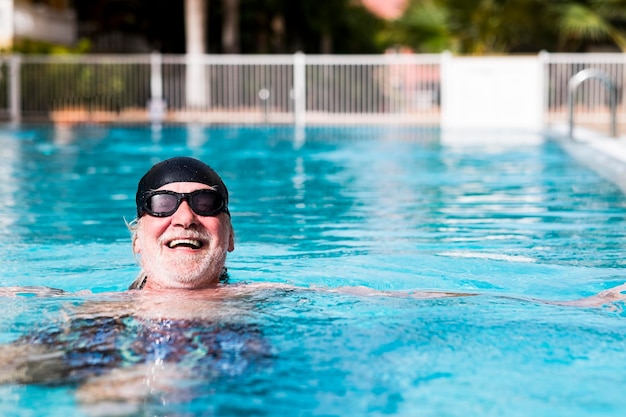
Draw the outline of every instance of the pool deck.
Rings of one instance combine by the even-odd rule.
[[[548,131],[548,134],[556,138],[569,153],[580,162],[588,166],[600,175],[619,186],[626,193],[626,136],[610,137],[600,131],[579,127],[574,130],[573,138],[569,137],[567,126],[561,125],[551,127]]]

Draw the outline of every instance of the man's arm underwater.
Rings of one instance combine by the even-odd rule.
[[[309,292],[322,292],[367,297],[382,297],[426,299],[479,296],[485,294],[477,293],[428,290],[379,290],[365,286],[322,287],[318,286],[305,287],[281,283],[263,282],[265,283],[242,283],[222,284],[213,289],[201,290],[186,290],[193,294],[193,298],[213,295],[223,299],[243,295],[248,295],[258,291],[276,289]],[[597,307],[626,299],[626,283],[625,283],[590,296],[573,300],[558,301],[529,298],[528,301],[557,305],[577,307]],[[11,286],[9,287],[0,287],[0,297],[48,297],[68,295],[89,295],[93,293],[89,290],[81,290],[77,292],[69,292],[59,289],[42,286]],[[130,292],[137,291],[146,292],[144,290],[131,289]],[[180,290],[177,290],[178,296],[180,296]]]

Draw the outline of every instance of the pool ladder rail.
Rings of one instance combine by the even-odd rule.
[[[599,79],[605,87],[609,90],[610,123],[610,136],[616,138],[617,136],[617,118],[616,113],[618,89],[614,81],[604,72],[593,68],[589,68],[581,71],[572,76],[568,82],[568,114],[569,138],[573,140],[574,122],[574,102],[576,90],[583,82],[589,79]]]

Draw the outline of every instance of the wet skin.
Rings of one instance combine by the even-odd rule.
[[[200,216],[193,211],[187,202],[183,201],[175,213],[167,217],[159,217],[144,215],[137,222],[137,236],[133,243],[133,251],[139,255],[141,265],[148,278],[144,289],[197,289],[214,287],[219,281],[219,277],[223,270],[227,252],[231,252],[235,249],[234,234],[229,215],[223,212],[215,216]],[[168,184],[158,189],[186,193],[202,189],[213,189],[205,184],[189,182],[178,182]]]

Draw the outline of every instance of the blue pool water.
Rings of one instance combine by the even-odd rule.
[[[626,282],[626,196],[616,187],[570,157],[554,139],[525,144],[453,144],[441,143],[438,130],[416,129],[307,128],[304,140],[290,128],[172,127],[162,129],[89,127],[60,129],[36,127],[0,127],[0,286],[49,286],[67,291],[64,295],[1,297],[0,343],[7,346],[26,336],[31,343],[58,343],[61,349],[102,349],[104,359],[121,355],[116,367],[145,361],[152,377],[168,388],[141,400],[84,404],[76,395],[80,388],[61,368],[44,368],[47,384],[0,384],[0,416],[162,415],[189,416],[624,416],[623,388],[626,383],[626,315],[621,301],[598,307],[571,307],[549,303],[589,296]],[[245,357],[234,347],[212,362],[190,361],[201,348],[186,346],[179,360],[193,373],[178,380],[143,350],[153,337],[144,323],[118,322],[121,343],[133,343],[133,358],[123,357],[120,345],[107,344],[106,322],[72,318],[72,308],[88,303],[115,301],[138,273],[124,221],[133,219],[136,182],[152,163],[176,155],[196,156],[215,167],[229,187],[237,245],[227,262],[232,283],[283,283],[303,289],[265,288],[244,296],[201,304],[223,346],[233,346],[258,337],[269,353]],[[479,295],[425,300],[402,297],[403,292],[414,289],[473,293]],[[364,296],[326,290],[361,286],[389,292],[389,296]],[[179,337],[178,325],[157,320],[159,341]],[[74,323],[69,334],[51,336],[66,323]],[[93,356],[86,355],[81,371],[89,372]],[[135,331],[149,336],[132,339]]]

